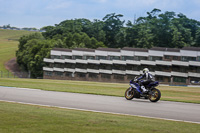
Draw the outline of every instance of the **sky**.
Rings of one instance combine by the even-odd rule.
[[[0,26],[11,24],[9,25],[13,27],[25,28],[23,27],[41,28],[45,26],[53,26],[65,20],[84,18],[88,19],[92,21],[96,19],[102,20],[102,18],[111,13],[121,14],[124,16],[120,19],[127,21],[129,20],[133,22],[135,18],[148,16],[146,13],[151,11],[155,8],[160,9],[163,13],[167,11],[172,11],[177,14],[181,13],[187,16],[188,18],[193,19],[200,21],[200,0],[0,0]]]

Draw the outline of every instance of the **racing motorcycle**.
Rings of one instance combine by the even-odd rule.
[[[152,102],[156,102],[161,98],[161,94],[160,90],[156,89],[155,87],[159,85],[159,82],[157,81],[155,81],[145,86],[144,86],[140,84],[144,81],[142,80],[137,81],[137,77],[135,77],[135,79],[130,81],[130,86],[132,86],[128,88],[125,92],[125,98],[128,100],[132,100],[134,98],[142,98],[142,97],[146,99],[148,99]],[[145,87],[147,90],[147,92],[143,92],[142,89],[142,87]]]

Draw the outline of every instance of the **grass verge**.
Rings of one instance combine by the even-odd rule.
[[[93,94],[102,95],[116,96],[123,97],[124,95],[125,90],[129,87],[128,82],[127,84],[111,83],[93,82],[79,81],[59,80],[38,79],[15,79],[3,78],[1,79],[0,80],[0,86],[5,86],[18,87],[29,88],[45,90],[54,91],[68,92],[79,93]],[[200,103],[200,87],[187,87],[167,86],[159,86],[158,89],[160,89],[162,94],[161,100],[173,101],[184,102],[196,103]]]
[[[78,132],[91,133],[103,133],[101,132],[111,133],[115,132],[116,133],[129,132],[134,133],[161,133],[159,132],[166,133],[195,133],[200,131],[200,127],[199,124],[195,124],[182,122],[178,122],[163,120],[154,119],[137,117],[133,116],[118,115],[98,113],[72,110],[49,107],[35,106],[31,105],[17,104],[4,102],[0,102],[0,132],[3,133],[13,132],[18,133],[42,133],[46,132],[50,133],[73,132],[80,133]]]
[[[18,40],[21,36],[33,33],[35,32],[25,31],[20,31],[10,30],[6,30],[0,29],[0,71],[6,71],[6,69],[4,65],[7,61],[15,57],[15,53],[18,47]]]

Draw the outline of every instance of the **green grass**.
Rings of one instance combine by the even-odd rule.
[[[36,80],[16,79],[0,79],[0,85],[22,87],[40,89],[45,90],[58,91],[69,92],[82,93],[97,94],[102,95],[123,96],[124,94],[125,89],[128,88],[128,83],[126,84],[115,84],[117,83],[111,84],[107,83],[87,82],[68,81],[52,80]],[[17,49],[18,45],[18,41],[17,41],[21,36],[33,33],[34,32],[26,31],[4,30],[0,29],[0,71],[6,71],[6,69],[4,65],[7,61],[15,57],[15,53]],[[163,87],[157,87],[161,90],[162,94],[161,100],[177,101],[184,102],[200,103],[200,86],[199,88],[179,87],[167,87],[161,86]]]
[[[182,122],[177,122],[164,120],[145,118],[132,116],[118,115],[80,111],[64,109],[49,107],[35,106],[31,105],[17,104],[4,102],[0,102],[0,133],[42,133],[46,132],[51,133],[80,133],[78,132],[85,133],[130,133],[175,133],[196,133],[200,131],[200,127],[199,124],[195,124]]]
[[[18,87],[29,88],[45,90],[54,91],[68,92],[81,93],[92,94],[103,95],[116,96],[123,97],[124,95],[125,90],[129,87],[128,83],[126,84],[112,83],[92,82],[80,81],[60,80],[37,79],[17,79],[19,78],[13,79],[5,78],[1,78],[0,81],[0,86],[5,86]],[[187,87],[167,86],[159,86],[158,89],[160,89],[162,95],[161,100],[175,101],[182,102],[196,103],[200,103],[200,87]]]
[[[16,50],[18,49],[18,40],[21,36],[33,33],[34,32],[26,31],[20,31],[10,30],[6,30],[0,29],[0,71],[6,71],[6,69],[4,65],[7,61],[15,57]]]

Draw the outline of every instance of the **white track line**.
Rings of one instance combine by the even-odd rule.
[[[181,120],[172,119],[164,118],[154,117],[139,115],[133,115],[121,113],[115,113],[111,112],[99,111],[95,110],[81,109],[77,108],[63,107],[59,106],[45,105],[40,104],[28,103],[22,102],[12,101],[0,100],[0,101],[14,103],[26,104],[30,105],[34,105],[46,107],[53,107],[65,109],[75,110],[84,111],[91,112],[102,113],[109,114],[120,115],[133,116],[145,118],[150,118],[164,120],[179,122],[184,122],[189,123],[200,124],[200,122],[187,121]]]

